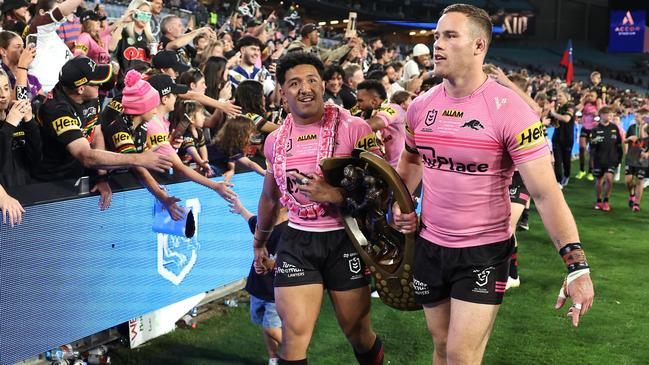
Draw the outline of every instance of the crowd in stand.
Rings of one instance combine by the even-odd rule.
[[[280,126],[287,112],[274,75],[279,59],[288,52],[312,52],[325,62],[326,101],[340,106],[367,120],[375,131],[386,159],[396,166],[403,144],[403,118],[411,100],[442,81],[433,74],[430,49],[425,44],[416,44],[406,59],[379,38],[346,37],[341,45],[328,49],[320,48],[320,29],[314,24],[299,25],[299,17],[292,13],[280,20],[272,9],[263,9],[255,2],[244,3],[218,28],[209,24],[190,30],[177,15],[161,16],[163,1],[132,0],[124,16],[109,22],[103,4],[87,10],[82,0],[39,0],[35,5],[20,0],[4,1],[0,51],[2,59],[0,105],[2,115],[0,184],[5,187],[86,176],[92,177],[93,190],[101,194],[100,208],[107,209],[111,201],[110,174],[130,169],[170,211],[180,214],[175,199],[160,188],[150,170],[164,171],[168,168],[210,188],[228,200],[236,199],[228,184],[237,164],[264,175],[263,144],[266,136]],[[580,125],[580,178],[598,179],[598,208],[608,209],[607,200],[611,184],[606,175],[618,173],[624,153],[627,149],[626,179],[644,179],[647,157],[647,132],[643,122],[648,109],[646,96],[627,90],[618,90],[602,85],[600,74],[594,71],[590,83],[577,82],[568,86],[560,79],[542,73],[530,74],[524,69],[505,74],[494,66],[485,70],[502,83],[517,88],[534,100],[530,103],[548,127],[555,129],[550,143],[554,151],[556,178],[565,187],[571,175],[575,124]],[[13,224],[20,223],[23,208],[2,189],[0,193],[4,219]],[[630,206],[638,211],[641,193],[629,183]],[[590,131],[609,124],[617,126],[603,137]],[[208,179],[216,175],[226,176],[223,183]],[[608,141],[616,130],[617,141]]]

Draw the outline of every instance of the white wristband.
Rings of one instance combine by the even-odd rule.
[[[566,279],[566,285],[570,285],[573,281],[582,276],[590,273],[590,269],[586,267],[586,269],[577,270],[569,274],[568,275]]]

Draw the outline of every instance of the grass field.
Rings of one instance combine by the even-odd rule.
[[[530,218],[531,231],[518,233],[521,287],[508,291],[496,322],[494,332],[487,348],[484,364],[649,364],[649,271],[645,266],[649,261],[649,199],[644,202],[640,213],[633,213],[626,206],[626,190],[621,182],[616,184],[611,202],[612,212],[594,211],[594,192],[591,182],[573,180],[564,193],[576,219],[591,267],[596,293],[594,307],[581,321],[579,328],[573,328],[564,310],[555,311],[553,307],[565,270],[537,215],[533,212]],[[152,341],[149,345],[134,351],[123,350],[113,355],[114,364],[233,364],[259,365],[268,363],[259,329],[250,324],[247,303],[241,303],[237,308],[222,308],[218,314],[199,324],[198,329],[182,329]],[[430,364],[432,346],[422,312],[401,312],[391,309],[374,299],[372,317],[373,325],[385,344],[385,364],[406,365]],[[353,353],[339,329],[329,302],[325,301],[309,351],[309,362],[316,365],[356,364]]]

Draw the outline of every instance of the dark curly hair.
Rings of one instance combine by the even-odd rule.
[[[252,120],[244,116],[240,115],[232,118],[228,118],[223,126],[212,140],[212,144],[218,147],[218,149],[224,152],[229,156],[232,156],[242,152],[247,144],[249,143],[250,135],[256,131],[256,128]]]
[[[243,80],[236,89],[235,104],[242,108],[242,113],[254,113],[263,116],[265,113],[263,86],[259,81],[253,80]]]
[[[315,67],[321,79],[324,79],[324,64],[317,56],[311,53],[303,52],[291,52],[281,58],[277,66],[276,73],[277,78],[280,85],[284,84],[286,80],[285,77],[288,70],[300,65],[311,65]]]

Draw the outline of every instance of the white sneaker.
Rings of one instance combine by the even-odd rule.
[[[515,279],[511,277],[508,277],[508,278],[505,290],[507,290],[510,288],[516,288],[520,286],[520,275],[519,277]]]
[[[373,292],[372,290],[371,297],[374,298],[380,298],[379,293],[378,295],[378,291],[374,290]]]
[[[563,185],[560,183],[558,183],[558,187],[561,191],[563,189]]]
[[[564,177],[562,180],[561,185],[564,186],[564,187],[568,185],[570,178],[568,177]]]
[[[268,362],[268,365],[278,365],[278,363],[279,359],[277,358],[270,358]]]
[[[643,189],[647,189],[645,188],[649,187],[649,178],[645,178],[643,182]]]

